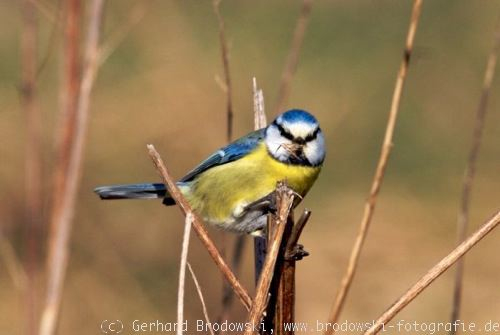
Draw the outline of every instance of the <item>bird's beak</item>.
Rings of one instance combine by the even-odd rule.
[[[288,144],[283,144],[283,146],[286,150],[291,152],[295,152],[301,148],[301,146],[300,144],[292,143],[286,143]]]
[[[283,148],[292,155],[298,158],[299,153],[302,151],[302,147],[300,144],[292,143],[288,143],[282,145]]]

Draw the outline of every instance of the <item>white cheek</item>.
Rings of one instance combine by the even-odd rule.
[[[282,146],[285,144],[290,144],[291,142],[290,140],[286,139],[280,134],[278,128],[270,127],[267,132],[265,142],[268,149],[271,154],[277,159],[281,161],[286,161],[289,157],[290,153]]]
[[[304,154],[308,160],[312,165],[316,165],[321,163],[324,159],[325,155],[325,147],[324,138],[322,134],[318,134],[318,137],[314,140],[308,143],[307,144],[304,148]]]

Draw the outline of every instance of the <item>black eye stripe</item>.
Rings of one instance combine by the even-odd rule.
[[[286,138],[292,141],[294,140],[294,136],[288,132],[279,124],[275,122],[274,124],[275,124],[280,132],[281,135]]]
[[[318,134],[320,130],[319,126],[313,133],[309,135],[305,138],[305,142],[309,142],[314,140],[316,139]]]

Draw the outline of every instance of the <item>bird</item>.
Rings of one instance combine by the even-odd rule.
[[[278,182],[284,180],[296,195],[294,208],[309,191],[320,173],[326,154],[324,135],[316,118],[307,111],[300,109],[291,109],[279,115],[266,127],[252,132],[219,149],[180,179],[176,184],[194,211],[206,222],[224,230],[258,236],[262,236],[267,223],[267,215],[276,211],[273,192]],[[97,187],[94,191],[103,199],[162,199],[165,205],[175,205],[175,201],[170,195],[166,186],[161,183],[140,183]]]

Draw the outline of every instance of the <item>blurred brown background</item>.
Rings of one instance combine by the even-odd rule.
[[[128,327],[133,320],[174,322],[179,258],[183,221],[178,209],[162,207],[158,201],[101,202],[91,190],[101,184],[159,181],[144,145],[154,143],[174,175],[178,178],[226,141],[225,97],[214,77],[223,77],[216,19],[210,1],[107,1],[103,41],[127,25],[135,11],[145,12],[144,18],[130,30],[99,71],[92,97],[85,161],[71,243],[71,255],[65,286],[59,334],[97,334],[103,319],[119,319]],[[416,44],[394,138],[395,145],[359,269],[341,320],[371,321],[456,244],[455,226],[462,182],[483,75],[500,6],[500,1],[425,1],[416,37]],[[307,109],[317,116],[326,135],[328,154],[321,176],[303,204],[314,212],[301,241],[312,255],[299,263],[297,277],[297,321],[325,321],[345,267],[360,220],[379,152],[410,15],[411,1],[331,1],[315,0],[288,106]],[[234,137],[245,135],[253,126],[251,78],[255,75],[264,92],[268,115],[273,110],[279,81],[300,6],[298,1],[223,1],[221,9],[226,24],[234,98]],[[23,259],[23,226],[25,117],[19,101],[20,61],[19,49],[20,12],[16,1],[1,1],[0,8],[0,222],[3,235],[13,246],[19,259]],[[462,320],[480,324],[493,319],[500,323],[500,234],[495,231],[467,255]],[[473,193],[470,230],[485,220],[498,208],[500,197],[500,99],[500,80],[494,81]],[[54,22],[39,13],[40,60],[51,53],[39,77],[39,99],[43,115],[44,187],[49,191],[58,108],[60,37],[52,38]],[[449,270],[396,318],[412,321],[449,321],[453,275]],[[17,334],[24,332],[24,297],[14,284],[2,259],[0,263],[0,333]],[[222,279],[207,254],[193,235],[189,258],[202,286],[212,320],[220,314]],[[202,319],[201,308],[192,280],[187,277],[187,320]],[[252,238],[248,238],[241,278],[247,288],[253,288]],[[232,320],[243,320],[245,313],[237,301],[231,312]],[[41,1],[55,11],[58,2]],[[223,233],[210,230],[219,242]],[[235,236],[225,236],[230,246]]]

